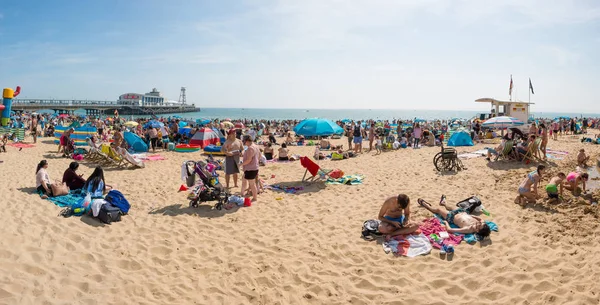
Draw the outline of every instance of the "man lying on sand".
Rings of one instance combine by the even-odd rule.
[[[545,169],[545,165],[538,165],[537,170],[528,174],[519,186],[518,191],[518,195],[515,199],[515,203],[521,205],[528,203],[535,203],[538,198],[540,197],[537,190],[538,189],[538,185]],[[533,185],[533,190],[531,189]]]
[[[404,194],[400,194],[396,197],[390,197],[382,205],[378,218],[381,222],[379,229],[380,233],[390,236],[409,234],[417,230],[418,228],[418,224],[409,221],[410,213],[410,200],[408,196]]]
[[[463,234],[476,233],[482,238],[489,236],[491,231],[488,225],[479,217],[468,214],[464,208],[458,208],[453,210],[447,206],[445,202],[441,200],[440,204],[443,208],[440,207],[436,208],[432,207],[429,203],[422,199],[418,199],[418,204],[429,211],[442,217],[446,222],[445,224],[447,232],[452,233],[459,233]],[[451,228],[449,224],[454,224],[460,228]]]

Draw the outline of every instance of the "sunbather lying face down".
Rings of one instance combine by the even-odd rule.
[[[433,207],[423,199],[417,199],[420,205],[429,211],[440,216],[446,221],[445,225],[446,229],[449,233],[460,233],[465,234],[472,233],[476,233],[483,238],[489,236],[490,232],[489,226],[479,217],[468,214],[465,209],[459,208],[453,210],[447,206],[445,202],[440,202],[440,207]],[[460,228],[451,228],[449,224],[454,224]]]
[[[405,234],[410,234],[418,229],[418,224],[409,221],[410,213],[410,200],[408,196],[404,194],[401,194],[396,197],[390,197],[385,201],[380,210],[378,218],[381,222],[379,229],[380,233],[390,236]]]

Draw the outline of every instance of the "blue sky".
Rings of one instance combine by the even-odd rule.
[[[177,99],[181,85],[188,87],[188,100],[201,107],[289,108],[456,109],[475,110],[488,108],[472,101],[481,97],[508,99],[509,76],[513,74],[516,98],[527,100],[528,78],[532,79],[535,91],[533,111],[599,112],[600,98],[600,1],[551,1],[531,0],[476,1],[426,0],[404,1],[307,0],[173,1],[136,0],[122,1],[34,1],[5,0],[0,8],[0,87],[22,86],[22,97],[88,98],[114,100],[124,92],[146,92],[156,86],[170,99]]]

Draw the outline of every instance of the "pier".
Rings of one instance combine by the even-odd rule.
[[[116,101],[86,100],[80,100],[74,99],[70,100],[60,99],[14,99],[12,105],[12,110],[17,111],[28,111],[51,110],[57,113],[73,114],[75,110],[84,109],[87,115],[113,114],[116,109],[120,114],[135,115],[153,115],[173,113],[196,112],[201,110],[192,105],[146,105],[142,106],[134,105],[126,105],[120,104]]]

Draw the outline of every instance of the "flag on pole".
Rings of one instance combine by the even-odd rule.
[[[535,94],[534,91],[531,80],[529,77],[529,88],[532,94]]]
[[[511,74],[510,80],[509,91],[509,95],[512,96],[513,83],[512,76]]]

